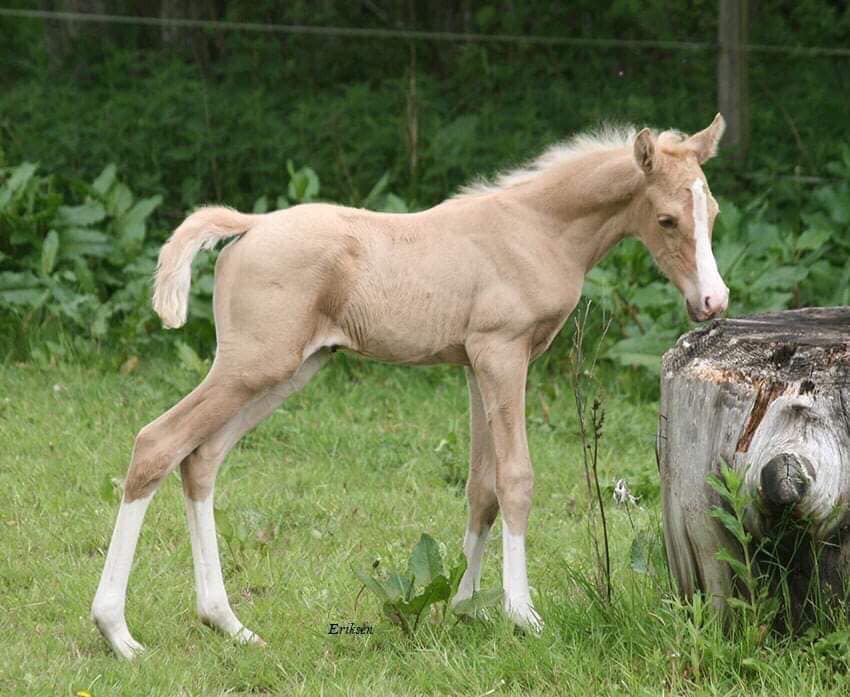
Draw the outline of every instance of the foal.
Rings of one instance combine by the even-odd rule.
[[[546,350],[578,302],[585,274],[626,234],[638,237],[685,298],[692,319],[702,321],[726,310],[728,295],[711,251],[711,231],[717,209],[700,166],[715,153],[725,125],[719,113],[708,128],[688,138],[676,132],[620,131],[579,137],[550,149],[527,168],[503,175],[492,185],[479,184],[429,210],[411,214],[386,214],[324,204],[310,204],[255,216],[220,207],[203,208],[188,216],[161,250],[152,304],[167,328],[177,328],[185,322],[193,256],[228,236],[238,238],[222,251],[217,261],[214,306],[218,345],[212,369],[197,389],[138,433],[112,539],[92,609],[93,620],[117,653],[129,659],[143,648],[129,633],[124,614],[127,582],[143,517],[156,489],[170,472],[180,466],[193,556],[198,613],[204,621],[243,642],[262,643],[262,639],[241,624],[230,607],[222,577],[213,515],[213,488],[218,467],[237,441],[310,380],[336,347],[380,360],[408,364],[452,363],[465,366],[468,379],[471,422],[470,466],[467,487],[469,514],[463,548],[469,563],[454,602],[470,597],[478,588],[486,538],[499,510],[502,514],[504,608],[516,625],[538,632],[543,625],[532,604],[526,573],[525,538],[534,482],[525,429],[525,393],[528,364]]]

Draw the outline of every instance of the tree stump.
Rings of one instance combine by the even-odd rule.
[[[662,495],[664,536],[670,570],[682,595],[689,598],[696,592],[705,592],[719,608],[736,590],[730,566],[715,556],[723,546],[734,554],[741,549],[710,511],[723,502],[707,483],[707,476],[719,473],[722,461],[744,475],[744,486],[754,502],[746,510],[745,525],[755,541],[781,535],[779,521],[804,521],[810,551],[798,544],[785,548],[781,562],[791,569],[788,578],[790,613],[784,613],[796,626],[805,620],[806,599],[814,588],[828,591],[828,597],[838,600],[850,575],[850,418],[850,308],[813,308],[716,321],[685,335],[662,358],[661,402],[657,445]]]

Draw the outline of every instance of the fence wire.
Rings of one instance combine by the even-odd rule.
[[[700,41],[668,41],[602,38],[441,32],[395,29],[320,26],[161,17],[0,8],[0,17],[55,21],[202,29],[213,31],[228,31],[294,35],[327,36],[358,39],[387,39],[391,40],[518,44],[546,46],[561,46],[704,51],[720,48],[719,43]],[[752,53],[782,54],[815,57],[850,57],[850,48],[759,44],[745,44],[740,49]]]

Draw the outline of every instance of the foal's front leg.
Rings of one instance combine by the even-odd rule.
[[[528,449],[525,420],[525,392],[528,364],[528,350],[524,342],[518,342],[485,346],[469,354],[477,356],[473,366],[492,439],[496,466],[495,489],[503,520],[502,530],[503,546],[503,582],[505,611],[518,626],[540,633],[544,624],[532,604],[527,577],[525,539],[532,497],[534,477]]]
[[[488,535],[498,512],[498,503],[495,486],[495,460],[492,440],[477,381],[472,370],[467,368],[470,417],[470,444],[469,471],[466,488],[469,508],[469,517],[463,545],[463,550],[467,560],[467,567],[458,587],[458,591],[453,600],[453,605],[472,597],[473,593],[480,590],[481,567]]]

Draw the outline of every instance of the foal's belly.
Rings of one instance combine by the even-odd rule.
[[[469,364],[465,344],[468,321],[468,304],[439,286],[430,287],[410,281],[384,285],[374,284],[365,291],[355,293],[338,319],[339,327],[349,340],[347,347],[362,355],[386,362],[420,365],[442,363]]]
[[[344,323],[343,330],[350,340],[348,348],[362,355],[382,361],[405,364],[422,365],[448,363],[465,365],[469,364],[464,339],[459,327],[451,326],[450,317],[435,317],[399,308],[397,312],[385,312],[381,310],[369,312],[369,319],[362,327]]]

